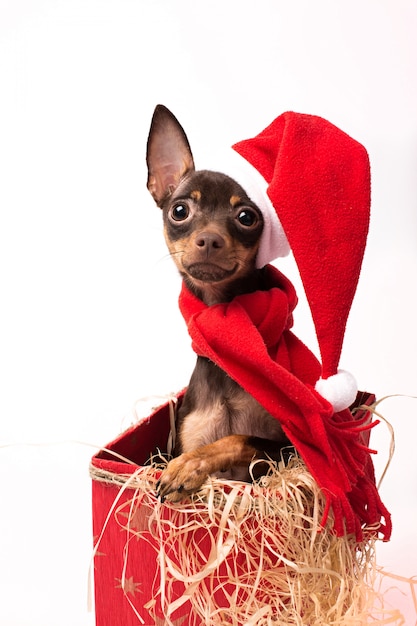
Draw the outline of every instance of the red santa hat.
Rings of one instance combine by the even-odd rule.
[[[338,368],[347,320],[357,285],[367,237],[370,211],[370,172],[368,154],[363,146],[325,119],[311,115],[288,112],[278,117],[256,137],[233,145],[234,157],[225,172],[237,180],[263,212],[265,225],[257,259],[258,267],[262,267],[276,258],[287,255],[290,247],[297,264],[311,310],[321,354],[322,374],[315,389],[331,403],[337,412],[354,402],[357,390],[356,382],[350,374]]]

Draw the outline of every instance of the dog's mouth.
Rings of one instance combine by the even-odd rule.
[[[226,269],[216,264],[205,262],[197,262],[189,265],[188,267],[184,268],[189,276],[194,279],[206,283],[221,282],[233,276],[237,268],[237,264],[230,269]]]

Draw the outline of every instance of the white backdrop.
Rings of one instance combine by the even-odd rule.
[[[358,292],[350,317],[341,365],[355,374],[361,387],[377,394],[417,394],[416,353],[417,126],[416,59],[417,4],[412,0],[257,0],[199,2],[194,0],[0,0],[0,318],[0,474],[0,623],[5,626],[91,626],[94,617],[86,610],[87,572],[91,554],[90,485],[87,465],[95,449],[79,443],[105,445],[127,425],[129,413],[137,398],[178,390],[187,384],[194,360],[187,334],[177,309],[178,279],[164,250],[158,213],[146,189],[145,144],[153,108],[159,101],[170,107],[186,128],[198,165],[215,150],[258,133],[280,113],[289,110],[322,115],[365,144],[370,154],[373,176],[373,212],[370,236]],[[417,469],[416,464],[417,400],[396,397],[381,404],[381,411],[395,427],[397,450],[381,492],[394,517],[393,541],[379,547],[379,561],[387,570],[406,576],[417,575]],[[315,345],[308,310],[302,299],[296,314],[296,331],[308,344]],[[382,451],[376,462],[379,474],[387,456],[389,438],[383,425],[371,442]],[[407,615],[407,624],[413,624],[407,596],[396,595]],[[292,263],[287,261],[279,266],[297,283]]]

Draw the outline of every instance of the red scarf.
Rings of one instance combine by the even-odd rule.
[[[285,433],[297,450],[326,497],[326,506],[322,522],[323,526],[332,507],[334,520],[334,530],[337,535],[355,534],[357,541],[362,541],[364,527],[372,527],[380,532],[386,542],[392,533],[390,515],[380,499],[375,483],[374,471],[369,448],[364,445],[362,433],[373,426],[367,424],[368,416],[356,421],[348,409],[334,414],[332,406],[315,391],[314,385],[320,375],[321,367],[314,355],[290,330],[292,326],[292,312],[297,302],[294,286],[275,268],[269,265],[265,269],[268,289],[235,297],[231,302],[207,306],[183,285],[179,301],[180,309],[185,319],[195,352],[213,361],[250,394],[274,417],[279,420]]]

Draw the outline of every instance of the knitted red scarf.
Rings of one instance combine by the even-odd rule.
[[[390,515],[380,499],[375,483],[373,464],[370,455],[371,450],[364,445],[362,432],[370,428],[367,415],[356,421],[348,409],[334,414],[332,406],[315,391],[314,385],[320,375],[320,365],[314,355],[290,330],[292,326],[292,312],[297,302],[294,286],[273,266],[267,266],[265,270],[268,289],[235,297],[231,302],[207,306],[183,285],[179,301],[180,309],[187,324],[194,351],[214,362],[251,395],[274,417],[279,420],[285,433],[297,450],[325,495],[326,503],[322,524],[326,522],[331,508],[333,512],[334,530],[337,535],[354,534],[358,542],[364,539],[364,527],[379,531],[386,542],[392,533]]]

